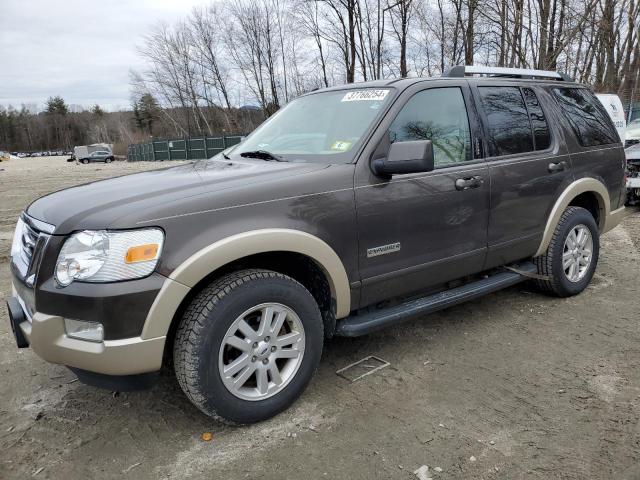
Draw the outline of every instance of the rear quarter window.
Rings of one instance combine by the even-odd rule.
[[[529,88],[523,88],[522,91],[529,114],[529,117],[534,136],[535,150],[543,150],[549,148],[551,141],[551,136],[546,118],[544,112],[534,91]]]
[[[557,101],[564,116],[567,120],[581,145],[587,147],[618,143],[619,139],[608,115],[594,94],[585,88],[565,88],[553,88],[553,94]]]

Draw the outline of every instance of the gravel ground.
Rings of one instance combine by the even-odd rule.
[[[227,427],[206,418],[190,405],[169,373],[150,391],[117,394],[84,386],[64,367],[47,364],[28,350],[17,350],[8,325],[6,311],[0,307],[0,479],[47,478],[155,478],[416,479],[414,471],[427,464],[432,479],[640,479],[640,347],[638,270],[640,266],[640,214],[634,209],[622,225],[603,237],[600,263],[592,284],[582,295],[560,300],[534,293],[524,284],[425,318],[358,339],[336,339],[327,344],[318,374],[303,397],[288,411],[267,422],[247,427]],[[80,166],[57,158],[29,159],[0,163],[0,301],[10,290],[7,260],[14,223],[20,211],[33,199],[45,193],[80,183],[156,167],[151,163]],[[368,355],[377,355],[392,365],[353,384],[336,375],[334,371]],[[213,441],[201,441],[202,432],[213,432]]]

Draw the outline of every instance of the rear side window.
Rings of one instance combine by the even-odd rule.
[[[482,106],[487,120],[487,124],[491,154],[493,156],[507,155],[534,151],[534,142],[529,117],[525,103],[519,87],[479,87]]]
[[[523,88],[522,91],[526,104],[533,133],[535,150],[543,150],[549,147],[551,139],[549,129],[543,110],[534,91],[529,88]]]
[[[582,88],[554,88],[553,92],[559,104],[561,110],[571,126],[580,144],[586,147],[610,144],[619,142],[619,138],[611,123],[610,118],[598,100],[589,90]]]

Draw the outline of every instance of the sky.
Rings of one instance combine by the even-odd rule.
[[[187,15],[194,6],[206,4],[208,0],[0,0],[0,106],[36,105],[36,109],[42,109],[47,97],[59,95],[70,105],[78,105],[87,108],[97,104],[107,110],[117,110],[130,107],[129,70],[143,70],[144,64],[136,49],[143,44],[144,36],[158,22],[170,23]]]

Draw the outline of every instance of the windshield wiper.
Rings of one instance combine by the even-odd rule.
[[[271,153],[265,150],[258,150],[245,152],[240,153],[240,156],[246,158],[252,158],[261,159],[269,161],[270,160],[282,162],[286,161],[280,156]]]

